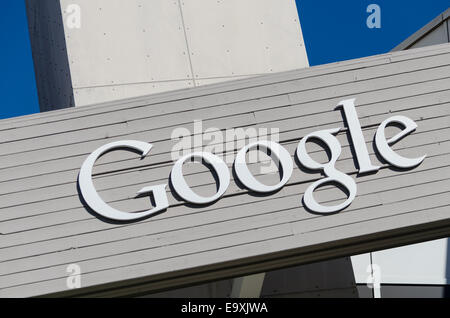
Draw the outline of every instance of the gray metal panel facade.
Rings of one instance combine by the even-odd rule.
[[[250,79],[85,107],[62,110],[0,121],[0,296],[36,296],[49,294],[114,296],[160,290],[248,274],[417,242],[450,235],[450,139],[450,44],[445,44],[276,74]],[[280,142],[293,156],[298,143],[306,134],[319,130],[345,126],[341,113],[333,109],[345,98],[356,98],[357,111],[372,161],[383,167],[375,174],[358,176],[346,128],[337,135],[344,149],[335,167],[357,179],[358,194],[351,206],[337,214],[322,216],[310,213],[303,208],[301,198],[307,187],[322,175],[303,171],[296,165],[290,182],[279,192],[266,196],[254,196],[233,180],[223,198],[210,206],[189,207],[168,189],[170,209],[152,218],[130,224],[116,224],[101,220],[83,206],[77,188],[77,176],[82,163],[89,153],[111,141],[133,139],[151,142],[154,146],[148,158],[140,160],[136,154],[124,151],[114,151],[97,160],[94,183],[102,198],[114,207],[129,211],[148,210],[148,198],[134,198],[136,191],[147,185],[167,183],[172,164],[170,152],[176,141],[170,138],[173,128],[180,127],[192,128],[194,120],[203,119],[203,128],[261,127],[280,128]],[[379,160],[373,149],[373,136],[379,124],[392,115],[404,115],[416,121],[419,129],[393,147],[400,154],[411,157],[427,154],[425,161],[414,170],[400,171]],[[187,182],[199,192],[214,190],[215,184],[209,172],[200,165],[187,165],[185,172]],[[77,263],[82,269],[82,289],[67,290],[67,265]],[[316,194],[319,200],[328,204],[342,200],[343,194],[332,187],[323,187]],[[278,176],[271,174],[259,178],[272,183]],[[313,148],[318,156],[321,148]]]
[[[431,21],[401,43],[395,47],[392,51],[398,51],[427,46],[431,45],[435,45],[445,43],[450,43],[450,26],[449,22],[450,12],[450,7],[447,10],[443,12]]]
[[[443,23],[434,29],[425,36],[413,44],[409,49],[418,48],[433,45],[445,43],[449,42],[448,34],[447,21],[444,21]]]

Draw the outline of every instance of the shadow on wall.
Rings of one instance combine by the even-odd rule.
[[[40,108],[41,112],[57,109],[72,107],[75,105],[74,100],[71,75],[70,70],[65,37],[63,16],[61,8],[60,0],[48,0],[44,1],[26,0],[26,6],[31,44],[36,77]],[[52,86],[47,84],[52,82]]]

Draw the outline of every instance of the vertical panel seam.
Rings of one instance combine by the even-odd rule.
[[[191,73],[191,77],[193,82],[194,87],[197,86],[195,79],[195,75],[194,74],[192,61],[191,57],[191,53],[187,36],[187,33],[184,18],[183,12],[181,4],[181,0],[177,0],[178,2],[182,26],[183,28],[184,36],[186,44],[187,51],[189,63]]]

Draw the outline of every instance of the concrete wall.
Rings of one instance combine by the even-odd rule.
[[[448,236],[450,178],[449,162],[450,96],[449,85],[450,47],[445,45],[383,55],[272,75],[87,107],[73,108],[0,121],[0,251],[0,296],[32,296],[60,292],[75,294],[104,291],[103,295],[119,295],[155,291],[345,256]],[[148,198],[133,198],[142,185],[166,183],[172,166],[170,151],[177,141],[169,138],[175,127],[192,128],[194,119],[202,119],[204,128],[259,127],[280,129],[280,141],[293,156],[299,140],[310,132],[328,128],[345,127],[341,114],[333,109],[341,99],[354,97],[373,163],[383,166],[377,174],[358,176],[346,129],[337,136],[344,148],[336,168],[352,175],[358,184],[358,196],[349,208],[338,214],[322,216],[309,213],[301,205],[302,193],[320,174],[303,171],[296,165],[291,181],[279,192],[269,196],[254,196],[233,180],[223,198],[211,206],[195,207],[187,205],[168,190],[170,208],[158,216],[132,224],[114,224],[100,219],[83,205],[77,189],[77,174],[86,156],[98,147],[112,141],[126,139],[151,141],[154,147],[150,156],[141,161],[134,153],[114,151],[101,158],[95,166],[95,183],[102,197],[114,207],[129,211],[148,210]],[[403,156],[429,155],[420,166],[412,170],[400,171],[379,160],[371,145],[376,128],[381,121],[395,114],[408,116],[419,124],[417,131],[393,147]],[[200,193],[215,190],[215,183],[207,169],[200,165],[187,165],[185,172],[188,182]],[[78,263],[82,271],[82,290],[67,291],[67,265]],[[331,186],[317,192],[318,200],[332,203],[343,198],[343,194]],[[277,174],[258,176],[264,182],[275,182]],[[318,147],[316,156],[326,156]]]
[[[294,0],[228,0],[224,1],[196,0],[56,0],[36,1],[26,0],[41,108],[43,111],[73,106],[81,106],[154,93],[198,86],[246,77],[307,67],[308,62],[296,6]],[[78,16],[73,4],[79,6],[80,28],[74,21]],[[61,89],[54,87],[62,84],[66,88],[63,94],[67,99],[61,99]],[[48,75],[53,72],[64,77]]]
[[[354,269],[356,282],[360,284],[366,284],[368,276],[367,268],[372,263],[380,268],[380,282],[384,284],[411,284],[434,285],[442,285],[449,284],[450,280],[450,267],[449,263],[450,257],[449,252],[448,239],[440,239],[427,242],[411,245],[354,256],[352,257],[353,269]]]

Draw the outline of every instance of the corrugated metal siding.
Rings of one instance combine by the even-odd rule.
[[[0,296],[35,296],[66,291],[67,265],[75,262],[81,266],[83,289],[66,294],[89,293],[104,288],[112,288],[103,296],[154,290],[262,271],[434,238],[450,234],[450,138],[450,46],[446,44],[277,74],[239,81],[127,100],[78,109],[70,109],[0,121]],[[114,140],[133,139],[151,142],[155,147],[144,161],[131,152],[111,152],[98,161],[95,170],[95,184],[102,197],[113,206],[129,211],[148,209],[148,198],[134,199],[136,191],[146,185],[166,183],[172,166],[170,151],[176,141],[170,139],[172,130],[180,126],[192,129],[194,119],[203,119],[203,128],[259,127],[280,128],[280,141],[293,156],[299,140],[308,133],[324,129],[345,126],[340,112],[333,110],[340,100],[353,97],[373,162],[383,166],[377,174],[358,176],[345,128],[338,136],[344,149],[336,167],[356,178],[359,193],[351,206],[337,215],[321,216],[309,213],[301,205],[302,194],[310,184],[321,177],[319,173],[306,173],[296,165],[291,180],[280,192],[269,196],[255,196],[232,181],[223,198],[211,206],[191,208],[168,192],[170,208],[160,215],[133,224],[115,224],[104,222],[88,212],[80,200],[76,182],[79,169],[86,156],[98,147]],[[418,123],[418,131],[393,147],[401,154],[413,157],[424,154],[429,155],[420,166],[412,170],[399,171],[378,160],[372,146],[374,132],[383,120],[394,115],[406,115]],[[188,165],[185,171],[187,181],[199,192],[215,186],[209,172],[198,165]],[[329,204],[342,198],[342,194],[331,187],[323,187],[316,195]],[[274,180],[275,175],[266,175],[261,180]],[[128,284],[135,285],[127,289],[115,289]]]

